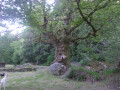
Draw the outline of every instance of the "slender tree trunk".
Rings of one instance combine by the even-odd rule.
[[[57,43],[56,46],[55,55],[55,59],[51,65],[50,68],[50,72],[54,75],[61,75],[65,73],[68,69],[70,66],[69,56],[70,52],[70,48],[69,43],[61,42],[59,43]]]

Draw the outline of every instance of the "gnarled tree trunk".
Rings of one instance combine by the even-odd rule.
[[[62,75],[67,71],[70,66],[69,58],[70,48],[69,43],[61,42],[60,43],[56,43],[55,57],[55,59],[51,65],[50,66],[50,72],[54,75]]]

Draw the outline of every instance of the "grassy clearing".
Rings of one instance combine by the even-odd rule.
[[[8,72],[9,77],[8,75],[8,77],[6,90],[114,90],[109,88],[104,84],[104,82],[96,82],[93,84],[92,84],[88,82],[79,82],[70,80],[66,80],[62,78],[50,75],[48,72],[48,70],[40,69],[39,70],[35,72],[36,71],[32,72]]]

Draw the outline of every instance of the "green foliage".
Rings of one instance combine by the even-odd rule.
[[[67,78],[72,79],[78,81],[85,81],[86,80],[86,76],[84,75],[78,75],[80,74],[76,72],[78,71],[82,71],[83,72],[84,71],[83,68],[79,68],[79,69],[75,67],[72,67],[70,73],[66,76]]]
[[[14,50],[13,52],[13,48],[10,47],[10,43],[14,41],[14,36],[13,36],[8,33],[4,33],[4,35],[0,37],[0,62],[3,61],[7,63],[12,63],[12,57]]]
[[[8,69],[13,69],[14,67],[14,65],[7,64],[6,66],[5,64],[5,68]]]
[[[14,51],[12,59],[14,64],[18,64],[22,63],[23,59],[22,61],[23,56],[22,52],[23,54],[23,47],[22,49],[23,45],[24,39],[20,39],[19,41],[15,41],[11,43],[11,47],[14,48]]]
[[[71,49],[70,60],[72,61],[76,61],[80,62],[80,64],[84,66],[85,65],[91,61],[106,61],[108,63],[116,63],[119,59],[120,50],[119,52],[120,44],[120,36],[119,38],[120,29],[118,23],[119,25],[119,19],[115,20],[111,22],[107,22],[110,23],[103,27],[104,32],[107,32],[105,33],[101,32],[103,31],[98,32],[98,36],[95,38],[91,37],[86,40],[82,40],[82,42],[80,39],[79,43],[75,44],[73,44],[71,45]],[[85,29],[84,27],[83,29]]]
[[[52,49],[51,50],[48,57],[47,56],[47,60],[46,65],[49,65],[53,62],[54,58],[54,48]]]
[[[111,68],[111,69],[104,70],[103,74],[107,76],[115,74],[120,73],[120,70],[115,68]]]
[[[92,71],[85,71],[91,76],[92,76],[94,80],[99,80],[101,76],[98,72]]]
[[[92,71],[88,70],[90,71],[83,69],[85,68],[72,67],[70,73],[66,76],[67,78],[79,81],[86,81],[87,79],[94,80],[99,80],[101,76],[100,75],[98,72]]]
[[[32,48],[34,49],[37,54],[38,52],[38,56],[36,53],[35,56],[36,62],[38,59],[39,64],[43,64],[50,65],[51,63],[54,59],[54,49],[52,45],[48,44],[39,44],[41,43],[38,44],[39,48],[37,49]]]
[[[53,49],[51,45],[47,45],[38,43],[39,44],[25,43],[23,44],[22,42],[18,43],[20,42],[15,42],[19,45],[14,44],[15,46],[14,47],[13,62],[16,64],[25,63],[30,62],[38,64],[42,64],[46,63],[48,66],[50,64],[53,59],[54,61],[54,47]],[[22,46],[21,47],[21,48],[18,47]],[[24,45],[21,45],[22,44]]]

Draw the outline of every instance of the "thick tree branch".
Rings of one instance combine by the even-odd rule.
[[[57,40],[57,36],[52,32],[51,33],[48,29],[47,31],[43,32],[41,36],[37,36],[34,38],[29,40],[28,42],[33,42],[40,43],[38,42],[46,43],[50,43],[54,45]],[[33,31],[32,33],[34,34]]]
[[[81,9],[79,4],[79,0],[76,0],[77,5],[79,12],[81,16],[84,20],[84,22],[85,20],[90,27],[91,25],[91,27],[94,33],[95,31],[96,33],[96,29],[95,28],[89,20],[88,22],[88,20],[84,15]]]
[[[72,39],[72,42],[75,42],[81,39],[81,40],[89,38],[90,36],[94,36],[96,33],[98,31],[103,27],[105,23],[101,24],[99,28],[96,29],[96,32],[89,32],[86,36],[82,37],[77,37],[79,38]]]
[[[105,3],[105,4],[100,7],[97,6],[99,6],[101,2],[100,2],[95,6],[94,10],[90,13],[89,13],[88,17],[92,16],[95,12],[102,9],[106,7],[110,1],[111,0],[107,0]],[[103,0],[101,0],[101,1],[102,1]]]
[[[96,29],[90,20],[89,22],[88,19],[88,18],[89,17],[92,15],[96,12],[95,11],[99,10],[106,7],[108,4],[110,0],[107,1],[104,5],[99,8],[96,7],[98,7],[100,3],[96,5],[95,9],[92,11],[94,12],[92,12],[88,15],[88,17],[87,17],[85,17],[81,9],[79,4],[80,2],[80,0],[76,0],[77,5],[79,12],[79,13],[84,20],[85,21],[86,21],[88,25],[92,28],[92,34],[90,34],[96,37],[96,34],[98,30],[100,30],[103,25],[104,25],[104,24],[100,26],[100,28]],[[88,36],[90,36],[89,34]]]
[[[46,9],[46,5],[45,7],[46,0],[43,0],[43,12],[44,18],[43,16],[44,20],[43,29],[46,30],[47,28],[48,21],[47,17],[46,13],[47,15]]]
[[[86,21],[87,23],[92,28],[92,32],[90,32],[85,36],[84,37],[79,37],[72,40],[74,42],[80,39],[86,39],[91,36],[91,35],[96,37],[96,33],[97,33],[97,31],[101,30],[101,29],[104,26],[105,23],[101,24],[99,28],[96,28],[92,25],[91,20],[90,21],[88,21],[88,18],[84,16],[84,15],[80,7],[79,4],[80,3],[80,0],[76,0],[76,2],[78,7],[79,12],[82,18],[84,19],[84,21]],[[97,6],[95,7],[96,9],[94,9],[94,11],[100,10],[100,9],[105,8],[107,5],[108,4],[109,0],[101,8],[97,9],[98,6],[99,4],[97,4]],[[90,17],[91,15],[93,15],[94,12],[93,12],[88,15]],[[74,28],[71,28],[71,29],[74,29]],[[76,27],[75,27],[76,28]]]
[[[68,29],[67,32],[69,34],[73,31],[79,26],[81,25],[78,24]]]
[[[77,40],[82,39],[83,40],[84,39],[88,39],[86,38],[91,37],[89,36],[93,34],[92,33],[88,33],[87,35],[83,37],[79,37],[72,40],[74,42],[79,41]]]
[[[43,33],[43,36],[47,38],[48,41],[49,39],[49,43],[50,43],[54,45],[58,40],[56,35],[52,32],[46,31],[48,32]]]
[[[46,43],[50,43],[49,40],[42,39],[44,38],[42,37],[37,37],[35,38],[28,41],[30,41],[40,43],[38,42]]]
[[[104,26],[105,22],[104,23],[100,25],[100,27],[96,29],[97,31],[102,30],[100,29]]]
[[[84,16],[81,10],[79,5],[80,1],[81,0],[76,0],[79,11],[79,12],[83,19],[84,19],[83,21],[84,23],[84,20],[88,23],[91,27],[94,32],[98,31],[94,29],[96,28],[92,25],[91,21],[92,20],[88,21],[88,18],[92,16],[95,12],[102,9],[106,7],[110,1],[111,0],[107,0],[105,4],[98,8],[98,7],[102,1],[102,0],[95,6],[94,10],[90,13],[89,13],[87,17]],[[69,34],[73,31],[75,31],[73,30],[80,26],[80,24],[74,26],[70,28],[69,28],[68,32]],[[101,29],[100,27],[99,31]]]

